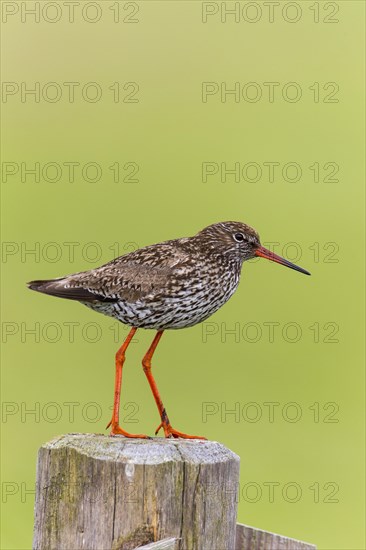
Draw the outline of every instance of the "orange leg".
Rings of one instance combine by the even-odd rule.
[[[173,429],[169,421],[166,411],[164,407],[155,381],[151,371],[151,360],[157,346],[164,331],[158,331],[150,347],[142,361],[143,368],[153,394],[161,419],[161,423],[155,432],[155,436],[163,427],[165,436],[171,438],[171,437],[178,438],[178,437],[190,439],[206,439],[203,437],[186,434]]]
[[[137,434],[131,434],[123,430],[119,425],[119,417],[120,399],[122,379],[122,371],[125,359],[125,352],[133,337],[137,330],[137,328],[132,328],[124,342],[116,354],[115,361],[116,370],[115,379],[114,402],[112,418],[106,427],[106,429],[111,426],[111,435],[115,435],[119,434],[131,438],[147,438],[147,435]]]

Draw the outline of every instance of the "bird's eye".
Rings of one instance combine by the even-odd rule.
[[[235,235],[234,233],[234,238],[237,242],[241,242],[244,241],[244,235],[241,233],[236,233]]]

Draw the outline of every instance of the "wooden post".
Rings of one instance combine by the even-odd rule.
[[[217,442],[191,440],[168,440],[161,438],[142,440],[91,434],[69,434],[55,439],[41,447],[38,458],[35,513],[34,550],[170,550],[265,550],[317,550],[314,545],[244,525],[236,522],[239,479],[239,457]]]
[[[312,544],[261,530],[238,523],[236,529],[236,541],[235,550],[262,550],[266,549],[277,550],[316,550],[316,546]]]
[[[38,458],[35,515],[34,550],[130,550],[159,541],[159,545],[149,547],[176,550],[233,550],[235,546],[239,457],[218,442],[191,440],[175,440],[159,438],[148,440],[129,439],[92,434],[69,434],[55,439],[41,447]]]

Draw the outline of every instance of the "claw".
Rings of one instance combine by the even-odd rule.
[[[131,434],[122,429],[118,424],[112,424],[112,420],[107,426],[107,428],[112,425],[112,429],[110,433],[111,436],[119,435],[123,435],[124,437],[131,438],[152,439],[148,436],[143,434]]]
[[[163,421],[158,427],[155,432],[155,436],[159,432],[162,427],[164,429],[164,433],[166,438],[176,438],[193,439],[206,440],[208,439],[202,436],[190,435],[189,435],[174,429],[169,423],[165,424]]]

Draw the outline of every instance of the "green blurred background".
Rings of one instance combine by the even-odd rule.
[[[241,12],[225,16],[225,4],[193,2],[79,2],[73,18],[64,2],[2,2],[3,80],[2,206],[3,274],[2,303],[2,549],[31,549],[36,455],[41,444],[59,434],[70,432],[102,432],[111,415],[115,352],[126,333],[125,327],[76,304],[28,292],[24,282],[38,278],[51,278],[94,267],[134,248],[172,238],[191,235],[215,221],[241,220],[257,228],[264,243],[313,272],[310,278],[263,260],[245,263],[240,288],[230,302],[203,325],[166,333],[156,354],[154,373],[174,428],[218,440],[241,456],[239,521],[313,543],[323,550],[364,549],[364,380],[362,355],[364,336],[363,302],[363,138],[364,2],[349,1],[281,3],[275,6],[260,2],[237,2]],[[124,378],[121,423],[128,431],[152,433],[160,419],[139,363],[154,333],[141,330],[129,351]],[[202,101],[202,90],[209,81],[213,92]],[[25,172],[39,162],[40,178]],[[213,174],[202,178],[203,163],[208,163]],[[236,86],[241,96],[219,94]],[[39,98],[23,92],[39,85]],[[69,99],[70,82],[74,82],[74,102]],[[236,165],[240,175],[223,174]],[[70,163],[75,163],[74,182],[69,175]],[[270,179],[268,163],[277,163]],[[39,16],[27,13],[28,9],[39,9]],[[269,98],[270,81],[275,93]],[[92,100],[99,89],[100,101]]]

